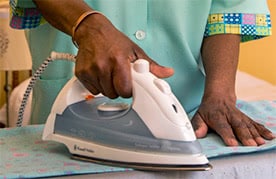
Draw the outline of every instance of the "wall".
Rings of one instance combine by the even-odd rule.
[[[5,73],[1,71],[0,72],[0,107],[4,104],[5,98],[5,94],[3,88],[4,88],[5,80]]]
[[[22,69],[27,69],[31,67],[31,57],[29,56],[26,39],[25,39],[24,35],[24,31],[16,30],[12,30],[9,26],[8,12],[9,8],[9,0],[0,0],[0,10],[1,8],[0,15],[1,15],[0,20],[1,27],[0,40],[1,44],[0,45],[3,45],[3,42],[7,42],[2,40],[4,36],[5,37],[9,40],[8,41],[6,46],[4,44],[4,47],[8,47],[8,49],[5,49],[7,53],[3,53],[2,49],[1,51],[1,55],[0,59],[1,61],[0,66],[1,64],[0,77],[0,108],[5,103],[5,99],[6,97],[4,89],[5,81],[5,72],[2,71],[3,67],[6,68],[7,66],[5,61],[3,61],[3,57],[5,60],[12,59],[10,65],[12,65],[13,69],[24,70]],[[9,84],[10,84],[14,83],[13,86],[17,85],[13,82],[17,82],[17,84],[23,80],[29,75],[29,71],[21,71],[19,76],[16,80],[12,82],[12,72],[9,72],[9,79],[10,77]],[[11,56],[12,53],[12,58]]]
[[[6,94],[4,90],[5,82],[5,72],[1,71],[0,72],[0,109],[5,102],[6,98]],[[19,72],[18,83],[19,83],[23,81],[29,77],[30,75],[30,71],[21,71]],[[12,80],[11,82],[12,76],[12,72],[9,72],[9,84],[12,85]]]
[[[272,30],[273,35],[269,37],[260,40],[243,43],[241,46],[240,58],[239,69],[253,75],[257,77],[265,80],[271,83],[276,85],[276,0],[268,0],[268,4],[271,12]]]

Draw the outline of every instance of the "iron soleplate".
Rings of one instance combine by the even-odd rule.
[[[200,165],[179,165],[159,164],[148,164],[134,163],[122,162],[107,160],[102,159],[94,158],[72,154],[72,159],[78,160],[95,163],[97,164],[106,165],[117,167],[130,168],[138,170],[151,171],[207,171],[211,169],[212,169],[212,165],[208,164]]]

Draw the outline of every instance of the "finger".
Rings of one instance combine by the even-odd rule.
[[[154,62],[150,62],[150,71],[159,78],[166,78],[171,76],[175,73],[174,72],[173,68],[161,66]]]
[[[254,130],[254,126],[248,122],[248,120],[244,118],[240,117],[234,116],[231,124],[232,128],[234,131],[237,137],[244,146],[256,146],[258,145],[256,141],[255,142],[255,138],[259,137],[259,135]]]
[[[275,138],[275,136],[271,131],[264,127],[266,126],[263,125],[258,123],[254,123],[254,125],[260,135],[264,138],[268,140],[271,140]]]
[[[249,146],[256,146],[261,145],[265,143],[263,139],[259,134],[255,127],[250,123],[248,124],[247,125],[247,131],[245,128],[243,131],[244,134],[242,135],[244,139],[241,139],[241,142],[244,144],[242,145]],[[246,132],[249,131],[249,134]]]
[[[100,91],[90,83],[88,83],[84,81],[79,79],[83,85],[84,85],[86,89],[92,93],[94,95],[96,95],[100,93]]]
[[[132,85],[130,69],[130,63],[129,63],[125,61],[124,60],[124,64],[118,64],[114,67],[113,72],[113,83],[114,89],[119,96],[126,98],[128,98],[132,96]]]
[[[80,70],[77,70],[77,65],[76,67],[75,74],[78,79],[91,93],[95,95],[96,95],[103,91],[102,90],[98,80],[97,75],[94,75],[92,70],[89,71],[84,69]]]
[[[215,131],[220,135],[224,142],[227,146],[236,146],[238,145],[238,141],[237,141],[232,129],[230,125],[226,122],[221,122],[217,124],[217,125],[218,126],[211,128]]]
[[[260,124],[257,123],[251,119],[247,116],[245,116],[248,121],[249,121],[247,126],[251,133],[252,137],[255,141],[257,145],[261,145],[265,144],[265,142],[262,136],[261,136],[264,131],[268,131],[269,132],[265,127]],[[259,130],[258,128],[259,126]]]
[[[243,129],[239,128],[241,129],[233,129],[237,132],[235,132],[237,135],[237,137],[241,142],[244,146],[256,146],[258,145],[254,138],[251,134],[251,132],[247,129]],[[259,142],[261,142],[260,140]]]
[[[243,123],[242,124],[238,124],[239,128],[237,128],[237,132],[236,132],[239,139],[243,144],[243,145],[250,146],[255,146],[262,145],[265,143],[264,138],[270,140],[274,138],[274,135],[267,129],[261,124],[258,123],[254,121],[250,118],[248,116],[244,115],[242,119]]]
[[[174,73],[174,69],[169,67],[162,66],[160,65],[152,59],[150,58],[144,53],[142,49],[138,48],[136,50],[135,48],[135,53],[137,58],[142,59],[143,59],[147,60],[150,64],[150,71],[159,78],[166,78],[172,76]]]
[[[195,131],[195,134],[197,138],[202,138],[206,136],[208,131],[208,127],[203,120],[199,114],[200,113],[196,113],[192,119],[191,122]]]
[[[262,138],[257,130],[254,125],[251,124],[249,128],[249,129],[251,133],[252,137],[257,145],[261,145],[265,143],[264,139]]]
[[[238,142],[234,134],[233,130],[226,117],[220,114],[213,115],[208,117],[210,118],[206,120],[208,125],[209,125],[211,129],[215,131],[223,140],[226,145],[231,146],[237,146],[238,144]]]
[[[91,70],[89,66],[84,64],[84,62],[79,60],[80,59],[85,59],[85,57],[78,57],[80,56],[78,52],[78,54],[75,68],[75,75],[78,79],[92,94],[96,95],[100,93],[101,91],[100,85],[99,84],[99,80],[97,79],[97,75],[94,74],[94,70]]]
[[[110,73],[104,73],[101,77],[101,79],[100,84],[103,90],[103,95],[108,97],[112,99],[114,99],[118,97],[118,95],[114,88],[113,83],[113,79]]]

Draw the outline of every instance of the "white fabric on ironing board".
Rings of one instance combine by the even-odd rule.
[[[237,72],[236,85],[236,90],[238,99],[244,100],[246,101],[265,100],[276,100],[276,86],[272,84],[261,79],[255,77],[245,72],[239,71]]]

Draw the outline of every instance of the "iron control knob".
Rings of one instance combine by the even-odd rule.
[[[172,92],[170,86],[165,80],[160,79],[156,78],[158,79],[154,79],[154,83],[159,90],[165,94],[170,95]]]
[[[133,67],[136,72],[141,73],[145,73],[149,72],[149,62],[143,59],[139,59],[135,61]]]

